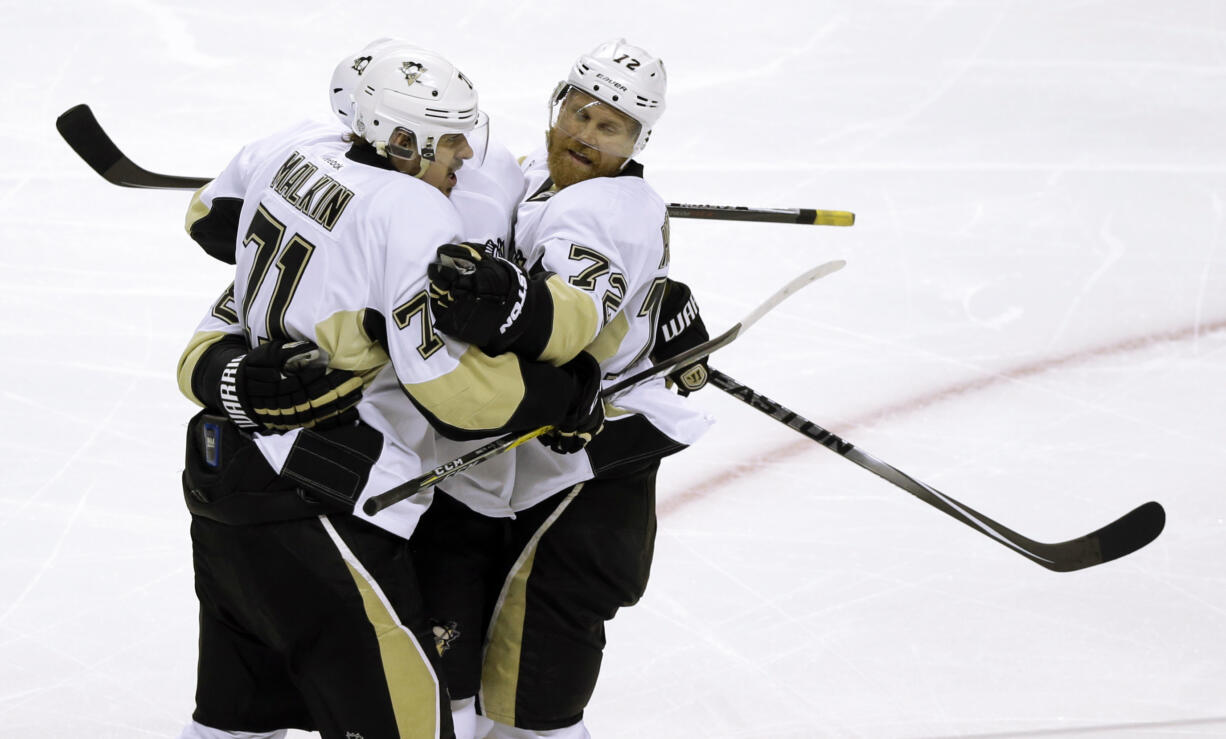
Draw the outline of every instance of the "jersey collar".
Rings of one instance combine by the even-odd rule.
[[[346,158],[358,163],[382,169],[390,170],[394,170],[392,163],[385,157],[379,156],[373,146],[364,143],[354,142],[346,153]]]

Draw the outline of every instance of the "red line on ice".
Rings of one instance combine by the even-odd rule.
[[[869,425],[889,417],[905,414],[960,396],[980,391],[1011,381],[1036,375],[1093,359],[1142,350],[1161,343],[1194,340],[1203,335],[1226,329],[1226,320],[1208,324],[1198,324],[1185,328],[1124,339],[1115,343],[1039,360],[981,378],[965,381],[874,410],[839,425],[840,429],[853,429]],[[741,461],[730,468],[724,468],[658,503],[659,516],[668,515],[683,507],[770,465],[811,451],[818,452],[819,445],[806,437],[798,437],[795,441],[763,453],[760,458]],[[771,397],[796,411],[787,400]],[[829,429],[841,436],[845,431]],[[825,426],[819,418],[814,421]],[[707,392],[719,392],[713,388]]]

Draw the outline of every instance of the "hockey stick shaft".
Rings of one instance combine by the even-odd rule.
[[[388,507],[473,466],[513,449],[530,440],[553,430],[554,426],[545,426],[520,434],[507,434],[472,450],[449,462],[378,495],[372,496],[363,505],[363,511],[368,515],[373,515]],[[601,398],[606,399],[635,383],[668,373],[685,363],[709,353],[731,342],[743,329],[742,324],[737,324],[723,334],[683,354],[648,368],[601,391]],[[695,349],[702,353],[694,354]]]
[[[854,225],[856,216],[852,212],[836,210],[806,209],[775,209],[738,206],[700,205],[673,203],[669,203],[667,207],[669,216],[683,218],[757,222],[848,227]]]
[[[210,178],[167,175],[155,173],[138,166],[117,147],[101,126],[87,104],[81,104],[69,109],[58,117],[56,123],[57,129],[68,144],[88,165],[109,182],[118,186],[149,189],[173,189],[196,190],[208,183]],[[666,206],[671,217],[837,226],[850,226],[854,224],[855,214],[845,211],[810,209],[773,209],[736,206],[696,205],[671,203]]]
[[[709,372],[711,383],[722,390],[925,502],[946,514],[1042,566],[1060,572],[1079,570],[1119,558],[1137,550],[1154,540],[1163,530],[1166,513],[1158,502],[1146,503],[1106,526],[1083,537],[1054,544],[1036,542],[995,521],[964,504],[876,458],[791,410],[740,383],[712,367]]]
[[[611,398],[623,390],[644,381],[662,376],[696,361],[729,344],[767,313],[788,297],[814,281],[840,270],[846,263],[842,260],[834,260],[817,266],[796,277],[729,329],[718,336],[688,350],[622,379],[601,392],[601,399]],[[367,500],[362,507],[366,515],[372,515],[449,477],[550,431],[552,427],[546,426],[521,434],[509,434],[494,440],[428,472]]]

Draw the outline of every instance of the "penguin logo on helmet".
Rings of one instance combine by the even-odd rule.
[[[422,64],[418,62],[407,61],[402,63],[401,70],[405,78],[407,85],[411,87],[426,70]]]
[[[360,56],[355,58],[352,65],[352,69],[357,72],[358,76],[362,75],[372,59],[372,56],[366,55],[368,56]]]

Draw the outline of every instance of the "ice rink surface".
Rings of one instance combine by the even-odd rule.
[[[803,268],[838,257],[849,266],[787,302],[711,363],[899,468],[1036,540],[1058,541],[1089,532],[1151,498],[1167,507],[1168,529],[1154,544],[1121,560],[1071,575],[1048,572],[713,388],[693,397],[720,421],[700,444],[665,463],[660,480],[660,532],[649,594],[611,624],[604,672],[586,719],[596,738],[1225,737],[1226,725],[1226,5],[1212,2],[863,0],[702,4],[647,2],[294,3],[288,2],[4,1],[3,166],[0,170],[0,342],[0,737],[174,737],[193,707],[195,615],[186,514],[179,489],[184,424],[194,409],[175,389],[174,365],[198,318],[231,277],[182,233],[187,193],[117,189],[89,170],[55,134],[55,116],[87,101],[124,151],[150,170],[210,177],[243,144],[302,117],[327,118],[325,83],[337,59],[376,36],[399,35],[445,51],[477,84],[498,138],[519,154],[541,144],[548,94],[576,55],[619,34],[662,55],[670,72],[669,110],[643,157],[649,179],[668,201],[854,210],[853,229],[672,221],[673,274],[693,285],[711,329],[722,329]]]

